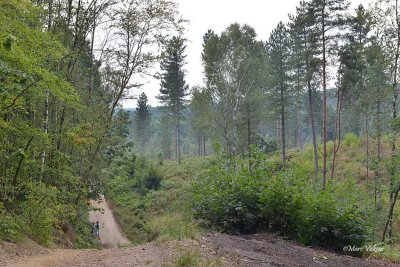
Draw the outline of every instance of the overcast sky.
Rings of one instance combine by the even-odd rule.
[[[259,40],[267,40],[271,32],[280,21],[288,22],[288,13],[293,14],[300,0],[175,0],[179,5],[179,9],[183,17],[189,21],[186,32],[185,37],[188,40],[186,52],[187,56],[187,63],[186,67],[187,75],[186,80],[190,87],[203,84],[203,77],[201,61],[202,43],[202,39],[205,32],[210,29],[219,34],[225,30],[229,25],[236,22],[242,24],[247,24],[253,27],[256,31]],[[130,93],[136,95],[143,91],[148,95],[150,106],[158,106],[155,96],[159,93],[159,81],[152,80],[141,89]],[[351,10],[361,3],[365,5],[371,0],[350,0],[351,4]],[[123,103],[124,107],[129,108],[135,107],[135,100],[128,100]]]

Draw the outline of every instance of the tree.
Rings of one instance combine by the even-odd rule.
[[[130,0],[117,6],[113,11],[111,15],[112,19],[111,31],[112,37],[116,41],[110,44],[106,48],[107,72],[108,84],[109,88],[113,91],[111,109],[108,115],[108,120],[97,143],[97,145],[92,157],[94,160],[99,150],[105,136],[112,125],[112,118],[120,102],[127,90],[141,86],[141,83],[131,83],[131,78],[135,76],[145,75],[149,75],[154,63],[161,58],[159,54],[154,52],[154,47],[160,47],[170,33],[182,30],[180,25],[183,21],[179,17],[176,4],[168,0],[146,0],[142,1]]]
[[[198,143],[198,152],[199,156],[206,155],[206,145],[207,139],[211,129],[212,105],[212,100],[210,95],[206,88],[194,87],[191,94],[192,96],[190,104],[191,118],[192,127],[197,135]]]
[[[399,0],[380,0],[375,2],[373,10],[373,16],[375,21],[374,28],[383,42],[382,43],[383,50],[389,62],[389,69],[391,84],[391,91],[392,97],[391,110],[392,126],[395,125],[398,118],[399,92],[399,86],[400,35],[400,25]],[[397,176],[398,157],[398,153],[396,149],[396,139],[398,136],[398,130],[396,127],[392,127],[391,134],[391,157],[389,171],[390,176],[389,189],[389,206],[386,223],[382,237],[382,243],[388,238],[391,242],[392,236],[393,213],[400,190],[399,180]]]
[[[339,52],[339,57],[338,80],[336,84],[337,88],[337,100],[336,113],[335,134],[333,154],[331,169],[331,177],[333,179],[336,162],[336,157],[341,143],[342,131],[342,110],[346,109],[348,113],[357,119],[351,122],[357,126],[360,114],[364,115],[365,119],[365,130],[367,138],[366,145],[367,159],[366,157],[367,173],[367,179],[369,174],[369,127],[368,122],[370,109],[372,108],[372,101],[369,95],[371,92],[367,90],[366,85],[367,73],[366,50],[369,43],[369,35],[371,23],[369,14],[361,4],[355,11],[355,15],[348,20],[348,24],[350,32],[347,34],[343,44]],[[360,133],[355,129],[356,134]],[[350,130],[355,128],[350,126]]]
[[[146,95],[143,91],[140,95],[137,102],[137,106],[134,115],[133,114],[134,129],[137,142],[140,146],[140,153],[142,157],[144,154],[144,148],[150,137],[150,124],[151,120],[150,105],[148,105],[148,100]]]
[[[319,156],[316,133],[317,129],[315,124],[316,116],[316,88],[320,86],[320,75],[319,70],[321,62],[318,57],[319,53],[318,40],[317,35],[313,33],[312,28],[315,23],[316,18],[313,13],[308,8],[308,2],[301,1],[295,16],[291,16],[290,30],[292,42],[291,47],[292,53],[291,60],[291,64],[294,71],[293,79],[298,87],[296,91],[301,92],[300,88],[305,88],[307,93],[309,118],[311,126],[311,133],[314,156],[314,166],[315,174],[317,174],[319,170],[319,165],[318,160]]]
[[[186,62],[185,61],[186,56],[185,53],[185,40],[180,37],[174,37],[168,42],[161,64],[162,73],[160,93],[158,97],[161,103],[165,105],[167,113],[173,118],[175,131],[175,157],[179,164],[181,163],[181,150],[180,152],[181,143],[180,139],[181,137],[181,120],[184,119],[184,114],[186,99],[188,95],[188,86],[185,81],[185,73],[183,68]]]
[[[370,106],[374,110],[374,114],[371,116],[373,124],[376,143],[376,155],[371,164],[374,172],[374,197],[375,207],[378,211],[382,209],[382,190],[381,190],[383,174],[384,173],[383,168],[382,137],[385,132],[384,127],[387,121],[385,123],[384,104],[388,97],[390,85],[388,82],[390,79],[388,68],[388,61],[376,36],[372,36],[369,47],[365,50],[366,60],[366,94],[363,102],[366,106]],[[371,102],[369,105],[367,101]]]
[[[286,108],[291,99],[291,92],[289,86],[290,79],[289,74],[289,56],[290,58],[289,32],[286,26],[281,21],[271,34],[268,42],[267,43],[268,65],[268,91],[272,105],[275,107],[277,116],[280,120],[280,127],[282,151],[282,160],[283,166],[286,166],[286,130],[285,126],[286,112]]]
[[[204,40],[202,58],[206,76],[207,88],[210,92],[212,98],[214,109],[214,128],[223,140],[227,152],[234,157],[237,155],[240,148],[248,147],[248,142],[240,142],[244,139],[238,138],[243,135],[249,137],[250,133],[247,126],[246,121],[251,113],[246,111],[246,106],[250,107],[256,102],[249,102],[257,98],[255,96],[261,89],[262,73],[265,56],[264,56],[262,43],[256,41],[256,35],[254,29],[247,25],[232,24],[219,36],[210,31],[205,36]]]
[[[307,7],[308,11],[308,14],[313,14],[315,17],[314,24],[309,28],[317,37],[322,53],[322,83],[323,101],[322,122],[323,166],[322,174],[323,172],[322,185],[324,190],[326,186],[326,178],[328,169],[327,166],[327,160],[328,156],[327,147],[328,138],[327,133],[327,86],[328,82],[327,69],[328,65],[327,56],[334,56],[335,47],[340,36],[336,32],[344,25],[345,19],[345,12],[348,8],[349,4],[346,0],[312,0]]]

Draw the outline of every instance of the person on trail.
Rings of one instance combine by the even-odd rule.
[[[95,222],[92,222],[91,224],[92,232],[92,236],[95,237],[96,237],[96,231]]]
[[[100,229],[100,225],[98,221],[96,221],[95,226],[95,235],[98,239],[100,235],[99,234]]]

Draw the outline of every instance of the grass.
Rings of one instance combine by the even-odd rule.
[[[377,259],[386,260],[397,263],[400,263],[400,247],[399,245],[395,245],[389,246],[390,245],[386,245],[381,247],[382,249],[382,251],[377,251],[373,252],[368,256],[371,258]]]
[[[225,265],[222,259],[214,256],[210,257],[202,254],[201,247],[198,245],[193,247],[177,247],[178,255],[172,259],[171,263],[163,265],[166,267],[170,267],[174,266],[179,267],[221,267]]]
[[[176,258],[174,262],[175,266],[180,267],[200,266],[200,262],[201,254],[199,249],[186,249]]]
[[[212,161],[213,157],[195,157],[184,159],[180,165],[173,161],[166,160],[160,168],[160,172],[162,176],[160,187],[158,190],[151,190],[145,195],[140,194],[130,189],[130,182],[127,178],[119,177],[114,182],[113,189],[107,194],[117,220],[122,230],[125,234],[133,243],[138,244],[151,241],[155,241],[159,242],[171,240],[176,240],[188,238],[194,239],[198,237],[202,230],[196,223],[192,215],[190,204],[191,199],[190,190],[191,180],[200,173],[208,168]]]

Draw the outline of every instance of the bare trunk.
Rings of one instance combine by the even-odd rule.
[[[377,103],[377,120],[378,118],[377,127],[377,165],[374,178],[374,198],[375,207],[378,211],[382,209],[382,200],[380,188],[380,179],[381,171],[380,173],[381,157],[381,139],[382,135],[381,120],[381,104],[379,100]]]
[[[312,90],[310,78],[308,78],[307,81],[307,88],[309,105],[310,113],[310,118],[312,135],[312,139],[314,155],[314,168],[315,174],[317,174],[319,170],[318,155],[318,150],[316,136],[315,122],[314,113],[314,104]],[[307,35],[304,35],[304,43],[305,51],[308,51],[308,44]],[[310,70],[310,64],[309,59],[306,59],[306,69],[308,73]],[[305,30],[304,28],[304,32],[307,32],[306,28]]]
[[[207,155],[206,152],[206,136],[204,132],[203,135],[203,155],[206,156]]]
[[[319,170],[318,161],[318,150],[316,136],[315,122],[314,115],[314,104],[313,99],[311,85],[309,80],[308,83],[308,89],[307,87],[309,104],[310,114],[310,118],[312,135],[312,139],[314,154],[314,163],[315,173],[317,174]]]
[[[44,107],[45,110],[44,111],[43,128],[46,135],[47,135],[49,126],[49,91],[46,91]],[[46,151],[44,148],[41,155],[41,172],[43,176],[44,171],[46,155]]]
[[[280,133],[280,118],[281,117],[277,118],[276,123],[276,140],[278,144],[281,144],[280,138],[281,140]]]
[[[281,131],[282,149],[282,162],[284,167],[286,167],[286,142],[285,137],[286,139],[285,132],[285,116],[284,97],[284,92],[283,85],[281,85],[281,90],[280,94],[281,102],[281,116],[280,114],[281,120]]]
[[[369,126],[368,113],[366,113],[365,118],[365,122],[366,140],[366,166],[367,172],[366,181],[368,184],[369,180]]]
[[[297,130],[296,129],[297,133],[297,147],[301,149],[302,147],[301,133],[300,118],[300,109],[297,105],[297,126],[296,124]]]
[[[341,143],[341,116],[342,104],[344,95],[340,90],[338,93],[337,105],[336,116],[336,124],[334,146],[333,155],[330,178],[333,179],[334,175],[334,171],[336,166],[336,161],[337,153],[340,147]]]
[[[178,116],[177,123],[177,156],[178,164],[181,164],[180,146],[180,119]]]
[[[95,10],[96,8],[96,4],[94,1],[94,8],[93,15],[91,39],[90,50],[91,56],[90,67],[90,71],[89,76],[90,74],[89,81],[89,103],[91,102],[94,84],[94,43],[95,39],[96,23],[96,14]]]
[[[177,123],[176,121],[174,134],[175,140],[175,159],[177,162],[178,158],[178,128]]]
[[[201,149],[202,146],[201,139],[202,138],[200,132],[198,135],[198,155],[201,156],[202,155],[201,151],[202,147]]]
[[[325,6],[322,10],[322,52],[323,56],[322,60],[323,70],[323,115],[322,130],[323,152],[323,175],[322,188],[325,189],[326,187],[327,164],[327,94],[326,89],[327,85],[326,68],[326,50],[325,27]]]
[[[248,166],[250,173],[252,170],[252,163],[251,156],[252,158],[251,149],[251,125],[249,109],[249,105],[247,103],[247,134],[248,158]]]

